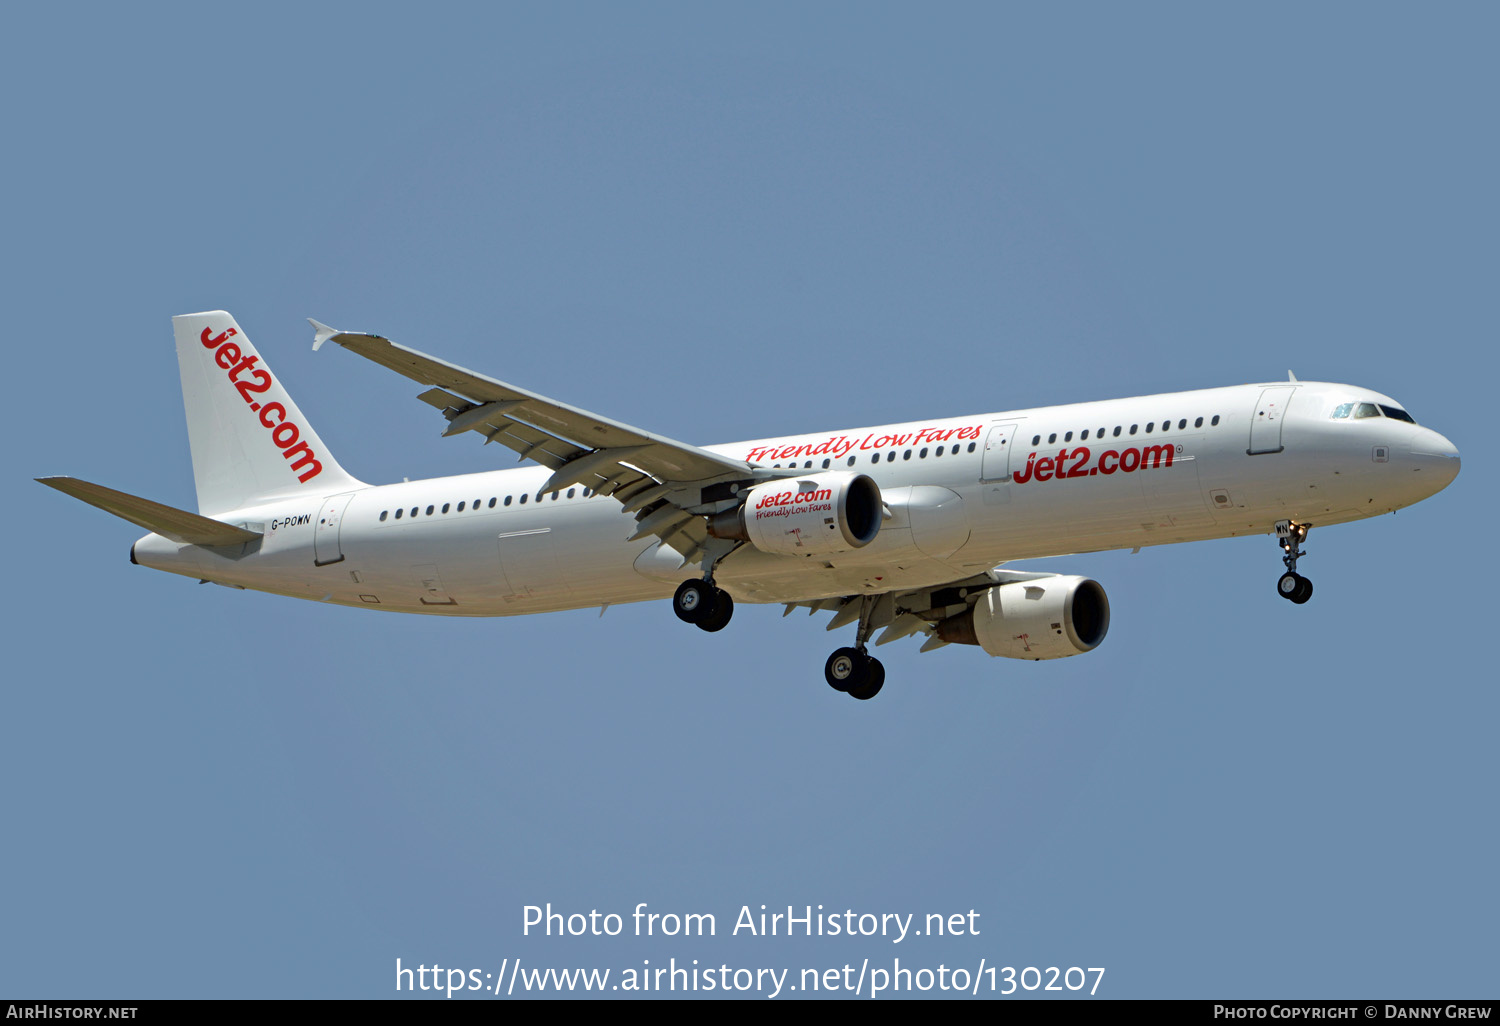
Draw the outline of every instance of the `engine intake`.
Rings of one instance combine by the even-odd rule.
[[[1028,581],[1007,583],[990,589],[967,611],[938,623],[936,634],[946,642],[978,645],[991,656],[1035,660],[1059,658],[1087,652],[1098,646],[1106,636],[1110,619],[1109,603],[1103,587],[1093,580],[1075,576],[1057,576]]]
[[[741,507],[715,515],[709,522],[709,533],[715,537],[745,540],[762,551],[779,554],[810,555],[844,552],[863,547],[874,540],[881,526],[883,503],[877,483],[867,475],[845,472],[834,472],[768,482],[751,489]]]

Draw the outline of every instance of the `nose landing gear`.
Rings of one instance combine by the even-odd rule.
[[[1277,581],[1277,591],[1280,596],[1297,604],[1303,604],[1309,600],[1313,592],[1312,582],[1296,572],[1298,559],[1305,554],[1301,548],[1301,542],[1306,538],[1311,526],[1286,520],[1276,523],[1276,532],[1279,543],[1284,552],[1283,562],[1288,570]]]

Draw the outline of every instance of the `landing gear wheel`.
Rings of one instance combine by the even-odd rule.
[[[867,656],[868,668],[868,682],[859,687],[849,687],[848,694],[852,697],[859,700],[866,701],[876,696],[880,691],[885,681],[885,671],[882,663],[877,659]]]
[[[694,579],[685,581],[677,588],[673,602],[674,611],[678,618],[687,623],[698,624],[713,607],[713,589],[703,581]]]
[[[1308,601],[1313,591],[1313,586],[1310,580],[1294,572],[1289,572],[1281,576],[1277,583],[1277,592],[1283,597],[1297,604],[1302,604]]]
[[[715,588],[712,593],[712,605],[701,613],[701,617],[697,620],[696,625],[705,632],[716,632],[723,629],[729,622],[733,614],[734,604],[732,597],[725,591]]]
[[[867,678],[869,657],[855,648],[846,648],[837,649],[828,659],[825,665],[825,678],[828,684],[837,691],[846,692],[865,683]]]

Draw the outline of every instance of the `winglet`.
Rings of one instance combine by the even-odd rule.
[[[312,318],[308,318],[309,323],[315,328],[315,339],[313,348],[316,352],[329,338],[342,333],[337,329],[333,328]]]
[[[1298,382],[1298,380],[1290,369],[1288,372],[1288,380],[1291,382]]]

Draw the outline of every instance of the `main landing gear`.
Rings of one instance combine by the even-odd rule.
[[[733,613],[733,599],[728,593],[718,588],[710,581],[693,579],[685,581],[679,586],[674,596],[673,607],[678,618],[708,632],[716,632],[723,629],[729,622]]]
[[[1276,532],[1280,546],[1284,550],[1283,562],[1288,570],[1277,581],[1277,592],[1282,597],[1298,604],[1303,604],[1309,600],[1313,592],[1312,582],[1296,572],[1298,559],[1305,554],[1300,547],[1312,525],[1296,524],[1290,521],[1279,521],[1276,526]]]
[[[860,700],[869,700],[879,693],[885,681],[885,670],[881,662],[860,648],[845,647],[837,650],[830,656],[825,666],[825,678],[831,687]]]
[[[684,581],[676,590],[673,602],[674,611],[678,618],[707,632],[716,632],[726,627],[732,617],[734,605],[732,597],[714,584],[714,570],[721,560],[739,546],[740,542],[710,537],[704,545],[703,563],[704,571],[702,578]]]
[[[830,686],[859,700],[869,700],[879,693],[885,681],[885,670],[882,663],[865,651],[868,639],[873,630],[870,618],[879,596],[864,596],[861,600],[861,609],[855,647],[840,648],[831,655],[825,665],[825,679]]]

